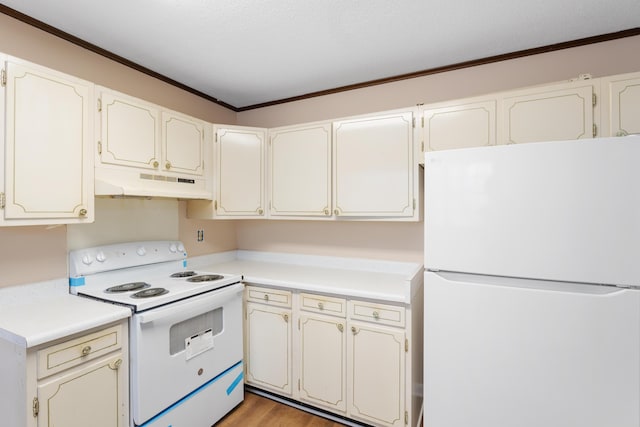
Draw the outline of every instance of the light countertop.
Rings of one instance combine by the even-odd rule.
[[[235,251],[193,258],[188,260],[188,268],[217,273],[226,273],[243,274],[244,282],[282,288],[391,302],[409,304],[413,295],[422,284],[423,278],[423,265],[411,263],[362,259],[246,251]]]
[[[26,348],[32,347],[130,317],[131,313],[129,308],[104,303],[68,294],[68,279],[61,279],[54,281],[4,288],[0,288],[0,338]]]

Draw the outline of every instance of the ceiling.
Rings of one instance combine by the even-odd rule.
[[[194,89],[238,109],[337,88],[504,54],[640,27],[640,0],[544,0],[528,1],[506,0],[134,0],[91,1],[87,0],[2,0],[2,4]]]

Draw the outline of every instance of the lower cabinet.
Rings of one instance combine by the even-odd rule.
[[[412,370],[422,373],[420,368],[411,366],[415,359],[409,351],[410,322],[404,322],[411,310],[411,306],[386,304],[325,295],[283,290],[251,285],[246,286],[246,384],[288,397],[301,402],[369,425],[390,427],[416,425],[419,408],[412,408],[412,393],[416,386]],[[291,302],[284,306],[273,300],[278,295],[286,293]],[[284,314],[292,316],[293,322],[283,322]]]
[[[245,323],[245,342],[246,382],[253,385],[288,396],[292,394],[292,370],[291,365],[292,343],[291,310],[291,293],[286,291],[259,289],[248,285],[246,289]]]
[[[0,357],[8,366],[1,369],[0,394],[3,398],[0,407],[4,425],[19,427],[129,427],[128,334],[126,320],[98,330],[69,337],[37,347],[24,349],[10,342],[0,340]]]

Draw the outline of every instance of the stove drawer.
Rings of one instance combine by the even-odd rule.
[[[104,355],[121,348],[122,346],[123,329],[121,325],[117,325],[89,334],[85,335],[51,346],[45,348],[37,352],[37,378],[40,379],[97,358]]]

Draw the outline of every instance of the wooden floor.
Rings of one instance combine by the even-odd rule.
[[[272,400],[249,392],[245,392],[245,398],[243,402],[231,412],[218,422],[214,427],[234,427],[238,426],[249,427],[342,427],[343,425]]]

